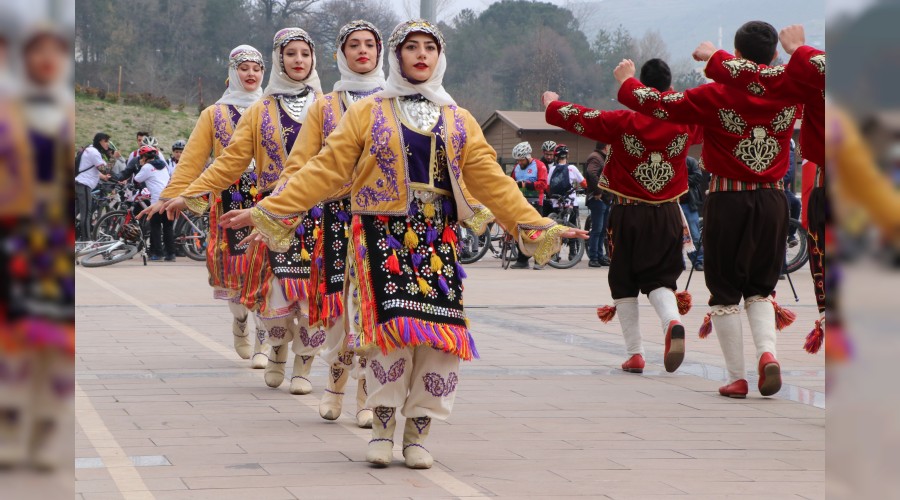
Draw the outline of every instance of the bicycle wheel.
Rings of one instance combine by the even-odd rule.
[[[786,273],[792,273],[804,267],[807,263],[809,259],[807,233],[798,220],[790,219],[788,224],[789,236],[788,244],[786,248],[785,269]],[[793,232],[796,239],[796,243],[792,248],[790,245],[790,233]]]
[[[562,244],[558,253],[552,257],[548,263],[552,267],[558,269],[567,269],[575,266],[582,259],[585,252],[586,241],[578,238],[564,238],[561,240]],[[564,226],[576,228],[573,224],[566,222]]]
[[[517,259],[513,254],[513,248],[514,246],[512,238],[508,233],[504,233],[500,244],[501,248],[500,253],[501,265],[503,269],[508,269],[512,260]]]
[[[485,255],[488,249],[490,234],[486,231],[481,235],[476,235],[471,229],[458,225],[457,230],[458,241],[457,248],[459,261],[463,264],[470,264],[478,261]]]
[[[191,221],[198,228],[196,229],[187,223],[183,223],[182,230],[178,237],[182,239],[182,247],[186,256],[196,261],[205,261],[207,249],[207,237],[209,226],[209,220],[208,215],[191,217]]]
[[[122,235],[122,231],[124,227],[127,214],[125,211],[113,211],[105,214],[99,219],[93,229],[93,239],[97,241],[107,241],[118,240]]]
[[[86,268],[101,267],[110,265],[130,259],[136,255],[138,251],[137,247],[125,244],[114,249],[98,251],[87,255],[81,261],[81,265]]]

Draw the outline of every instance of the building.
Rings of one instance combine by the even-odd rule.
[[[545,141],[550,140],[568,145],[570,152],[569,161],[582,167],[588,155],[594,150],[595,141],[574,134],[552,125],[546,124],[544,112],[514,111],[496,111],[480,125],[489,144],[496,150],[500,164],[509,172],[515,164],[515,160],[511,157],[512,147],[521,142],[526,141],[530,143],[534,152],[534,157],[541,158],[541,146]]]

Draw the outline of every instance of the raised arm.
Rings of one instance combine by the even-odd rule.
[[[201,175],[213,149],[213,107],[208,107],[201,114],[190,136],[186,147],[183,152],[177,168],[170,182],[161,194],[160,199],[164,200],[173,198],[180,195],[191,183]]]
[[[634,77],[635,72],[633,62],[629,60],[623,60],[614,72],[617,80],[622,84],[617,95],[620,103],[640,113],[659,119],[677,123],[694,124],[702,124],[707,108],[705,94],[709,86],[701,86],[681,92],[668,91],[664,92],[644,85]]]
[[[618,125],[625,111],[602,111],[558,100],[556,94],[547,92],[544,96],[555,98],[546,104],[545,119],[547,123],[599,142],[612,143],[616,141],[621,133]]]
[[[258,231],[266,238],[270,247],[276,251],[285,251],[289,248],[292,233],[300,221],[300,215],[341,188],[350,179],[362,153],[365,143],[365,135],[364,112],[354,113],[352,107],[328,138],[325,145],[318,154],[299,166],[291,163],[294,159],[303,157],[291,155],[285,169],[291,168],[296,172],[271,195],[262,200],[250,212],[251,218]]]

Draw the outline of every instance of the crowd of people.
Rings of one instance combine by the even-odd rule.
[[[338,31],[335,58],[341,77],[329,94],[320,90],[315,43],[304,30],[291,26],[274,35],[267,87],[259,88],[265,66],[261,52],[244,44],[229,52],[229,87],[220,100],[203,111],[170,179],[140,215],[173,219],[183,210],[211,214],[207,266],[214,297],[228,302],[236,353],[264,371],[265,384],[276,389],[284,383],[290,352],[294,353],[289,391],[300,396],[314,391],[309,371],[317,355],[330,366],[318,412],[327,421],[340,418],[348,378],[356,378],[356,425],[372,429],[366,459],[380,466],[391,464],[398,416],[405,416],[401,450],[408,468],[430,468],[434,460],[425,446],[433,421],[449,418],[460,379],[459,362],[479,357],[463,304],[465,270],[457,259],[455,230],[460,223],[478,233],[496,219],[518,243],[520,269],[533,257],[537,269],[559,252],[562,238],[588,239],[590,267],[608,266],[612,304],[597,309],[601,321],[619,320],[625,341],[624,371],[641,373],[645,366],[637,299],[646,294],[660,322],[666,372],[675,372],[686,357],[686,334],[682,319],[693,302],[688,293],[676,291],[686,252],[693,268],[702,269],[711,297],[701,336],[717,333],[730,379],[718,392],[737,399],[749,395],[740,316],[743,302],[754,342],[760,395],[775,395],[783,383],[776,353],[776,331],[790,324],[794,316],[773,301],[788,239],[788,200],[783,192],[795,120],[805,113],[800,151],[821,166],[824,98],[825,54],[804,44],[802,27],[782,29],[781,44],[792,57],[787,65],[773,66],[780,35],[770,24],[748,21],[735,34],[735,56],[703,43],[694,54],[716,82],[676,93],[666,61],[651,59],[638,70],[629,59],[616,66],[620,102],[632,110],[605,111],[566,102],[550,90],[543,94],[547,122],[598,142],[583,172],[570,163],[568,146],[548,141],[541,146],[543,159],[534,158],[529,143],[515,145],[516,168],[507,176],[474,118],[441,85],[450,60],[440,28],[428,21],[414,20],[399,24],[385,41],[372,23],[353,20]],[[593,222],[588,232],[546,217],[583,187]],[[166,177],[165,162],[146,159],[137,175]],[[817,351],[823,333],[813,330],[807,350]],[[687,155],[692,144],[704,144],[699,163]],[[825,237],[812,230],[811,242]],[[699,215],[705,220],[701,243]],[[381,65],[388,58],[387,79]]]

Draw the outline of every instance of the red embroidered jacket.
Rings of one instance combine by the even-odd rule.
[[[723,50],[717,51],[709,60],[705,70],[707,77],[730,87],[743,90],[757,96],[791,99],[804,105],[800,136],[801,153],[803,157],[819,165],[824,164],[825,105],[824,98],[825,72],[825,53],[808,46],[801,46],[794,53],[786,66],[769,67],[736,57]]]
[[[602,111],[555,100],[546,110],[545,117],[547,122],[596,141],[611,144],[611,149],[598,184],[603,189],[624,197],[651,203],[659,203],[675,200],[687,191],[688,185],[686,161],[688,146],[701,142],[700,127],[671,123],[662,123],[652,118],[628,110]]]
[[[783,178],[789,166],[790,140],[798,109],[792,100],[768,99],[745,95],[718,83],[707,84],[681,92],[662,92],[645,86],[633,77],[623,83],[618,93],[618,101],[637,111],[664,121],[703,126],[703,144],[702,160],[705,169],[715,175],[744,183],[775,183]]]

